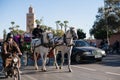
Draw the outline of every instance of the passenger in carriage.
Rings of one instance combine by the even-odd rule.
[[[22,46],[21,35],[17,33],[17,34],[13,36],[13,39],[17,44],[20,49],[21,50],[22,50]]]
[[[35,27],[32,33],[32,37],[33,36],[32,38],[34,39],[37,38],[41,38],[43,36],[41,34],[43,31],[40,25],[37,25],[36,29]]]
[[[27,32],[25,32],[23,36],[23,48],[22,46],[23,50],[23,54],[25,50],[26,51],[30,51],[31,45],[30,47],[31,41],[32,36],[31,33]]]
[[[30,34],[32,33],[26,32],[25,31],[23,38],[24,41],[27,42],[31,42],[32,35]]]

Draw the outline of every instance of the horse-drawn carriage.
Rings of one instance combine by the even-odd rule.
[[[43,32],[42,35],[44,37],[40,38],[42,39],[32,40],[31,44],[33,45],[31,45],[34,51],[35,66],[35,69],[38,69],[37,60],[36,54],[35,53],[39,53],[41,55],[42,63],[42,69],[40,70],[45,71],[46,71],[46,62],[47,56],[51,48],[53,49],[54,58],[54,62],[57,70],[59,68],[57,63],[56,56],[59,50],[60,51],[61,51],[62,58],[61,59],[62,61],[60,65],[60,69],[62,68],[64,61],[64,54],[67,53],[68,55],[68,68],[70,73],[72,70],[70,65],[71,61],[71,53],[73,45],[73,39],[77,38],[78,37],[77,34],[77,30],[73,29],[75,28],[70,28],[70,29],[66,31],[62,38],[58,43],[59,44],[54,44],[55,43],[54,40],[55,42],[54,36],[50,33],[52,32],[46,32],[48,31]],[[53,45],[51,47],[51,42],[53,42]]]
[[[55,44],[51,46],[50,45],[51,42],[55,43],[53,42],[55,41],[54,38],[53,33],[48,31],[44,31],[42,34],[42,38],[32,39],[32,37],[30,33],[25,33],[23,37],[23,44],[22,48],[23,54],[24,65],[27,65],[29,57],[30,58],[33,60],[34,60],[34,64],[36,69],[38,69],[38,67],[37,62],[40,57],[42,61],[42,70],[45,71],[46,71],[46,63],[48,58],[53,57],[54,57],[54,61],[57,69],[58,68],[59,68],[57,63],[56,56],[59,50],[60,52],[61,50],[62,56],[62,62],[60,66],[60,69],[63,65],[64,61],[64,54],[67,53],[68,55],[68,68],[70,72],[72,71],[70,65],[71,52],[73,45],[72,47],[73,42],[73,38],[76,37],[77,37],[77,31],[75,29],[71,28],[67,31],[66,31],[64,35],[66,35],[62,37],[62,43],[59,45],[55,45]],[[64,43],[66,44],[61,44]]]
[[[55,43],[54,40],[55,42],[54,36],[51,36],[51,33],[46,31],[41,34],[43,35],[42,39],[40,38],[36,39],[32,39],[32,37],[30,33],[25,33],[22,38],[23,39],[23,43],[22,47],[23,55],[24,65],[27,65],[28,60],[30,57],[33,61],[34,60],[35,69],[38,69],[37,61],[40,57],[42,61],[42,68],[41,66],[42,70],[41,68],[42,71],[46,71],[46,67],[47,57],[49,58],[54,57],[54,62],[57,69],[59,68],[61,69],[63,65],[64,61],[64,54],[67,53],[68,55],[68,69],[70,73],[72,70],[70,64],[71,60],[70,62],[71,58],[71,52],[73,45],[73,38],[78,37],[77,35],[77,31],[72,28],[69,29],[69,30],[65,32],[65,36],[62,37],[62,42],[62,44],[61,42],[60,40],[59,42],[61,43],[60,45],[58,44],[59,45],[52,44],[54,45],[50,46],[49,45],[52,40],[54,44]],[[58,66],[56,58],[58,51],[61,51],[61,55],[62,55],[60,67]],[[38,59],[38,56],[36,54],[36,53],[40,55]],[[63,41],[66,40],[65,42]],[[40,42],[42,41],[43,43]],[[32,53],[31,51],[32,49]],[[63,44],[64,43],[66,44]]]

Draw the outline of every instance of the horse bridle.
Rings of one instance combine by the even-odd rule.
[[[66,34],[64,34],[64,43],[67,43],[65,44],[69,46],[66,40],[68,39],[72,39],[70,38],[68,38],[67,39]],[[74,37],[73,32],[73,30],[71,29],[69,30],[72,35],[72,38]],[[65,32],[68,33],[68,32],[69,31]]]

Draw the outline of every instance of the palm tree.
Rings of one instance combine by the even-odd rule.
[[[40,25],[41,22],[37,19],[35,21],[37,25]]]
[[[40,22],[41,25],[43,25],[43,17],[41,17]]]
[[[58,31],[59,27],[59,23],[62,21],[59,20],[55,22],[56,24],[56,28]]]
[[[64,24],[65,32],[66,32],[68,25],[67,27],[67,23],[69,23],[66,19],[66,21],[64,21],[65,26]]]
[[[13,28],[14,27],[9,27],[9,31],[10,29],[12,32]]]
[[[11,24],[13,26],[9,27],[9,29],[14,36],[15,34],[20,33],[19,31],[21,31],[18,29],[20,26],[19,25],[15,25],[15,22],[12,21]],[[22,30],[21,30],[22,31]]]
[[[41,24],[43,20],[43,16],[40,20],[36,19],[35,21],[37,25],[41,25]]]
[[[11,30],[11,32],[14,31],[14,26],[15,22],[13,21],[12,20],[11,25],[13,26],[9,27],[9,30]]]
[[[18,31],[18,28],[21,26],[17,25],[15,27]]]
[[[16,29],[15,30],[18,34],[18,28],[21,26],[17,25],[15,27]]]
[[[51,27],[47,27],[47,30],[50,31],[53,29]]]
[[[9,27],[10,28],[8,29],[12,31],[14,27],[15,22],[12,21],[11,24],[13,26]]]
[[[11,21],[12,27],[13,27],[15,23],[13,20],[12,23]]]
[[[61,32],[64,25],[63,23],[58,24],[60,25],[61,29]]]
[[[5,29],[3,31],[3,41],[7,40],[6,39],[6,37],[7,33]]]

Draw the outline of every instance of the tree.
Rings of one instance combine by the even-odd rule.
[[[62,37],[64,33],[64,31],[62,30],[56,30],[55,36],[57,36]]]
[[[49,31],[52,31],[52,27],[47,27],[48,32]]]
[[[41,22],[37,19],[35,21],[37,25],[40,25]]]
[[[47,30],[48,26],[44,25],[40,25],[41,29],[46,30]]]
[[[59,27],[59,23],[62,21],[59,20],[55,22],[56,24],[56,28],[58,31]]]
[[[58,24],[60,25],[62,31],[64,24],[62,23]]]
[[[19,25],[15,25],[15,22],[12,21],[11,23],[12,27],[9,27],[9,29],[13,35],[17,34],[21,34],[25,32],[24,31],[19,29],[20,26]]]
[[[66,20],[62,22],[59,20],[57,21],[56,22],[56,27],[57,31],[56,29],[56,34],[60,35],[60,36],[64,34],[62,33],[65,33],[67,29],[68,25],[67,26],[68,21]],[[59,29],[59,25],[61,29],[60,31]],[[64,26],[64,30],[62,30],[63,28]]]
[[[82,29],[77,29],[78,39],[82,39],[86,38],[86,33],[84,33]]]
[[[11,21],[12,27],[13,27],[15,23],[13,20],[12,23]]]
[[[41,25],[43,20],[43,16],[40,20],[38,19],[35,20],[35,21],[37,25]]]
[[[64,22],[65,33],[66,32],[68,25],[67,27],[67,23],[69,23],[66,19]]]
[[[7,33],[5,29],[3,31],[3,41],[7,40],[6,39]]]
[[[101,37],[101,39],[105,38],[109,39],[107,38],[109,37],[115,32],[119,32],[120,30],[120,7],[119,3],[120,5],[120,0],[104,0],[104,7],[99,8],[98,10],[98,14],[96,16],[96,20],[93,25],[91,29],[90,28],[90,33],[92,36],[93,34],[96,39],[100,39]],[[103,34],[102,36],[100,35]]]

